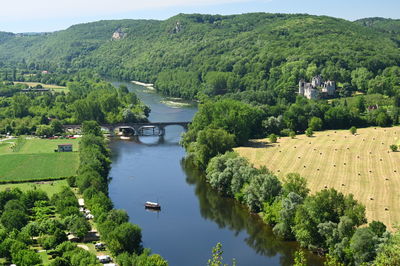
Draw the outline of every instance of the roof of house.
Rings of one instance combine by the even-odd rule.
[[[66,143],[68,144],[58,144],[58,146],[72,146],[74,144],[70,144]]]

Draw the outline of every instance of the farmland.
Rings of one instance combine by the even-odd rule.
[[[54,85],[46,84],[35,82],[13,82],[16,84],[24,84],[30,87],[35,87],[39,85],[46,89],[51,89],[58,92],[64,91],[65,92],[69,92],[69,90],[64,86]]]
[[[376,220],[382,221],[392,230],[395,223],[400,223],[400,171],[399,163],[400,157],[400,152],[389,152],[389,145],[398,143],[400,139],[400,126],[391,128],[372,128],[358,129],[357,135],[351,135],[349,130],[316,132],[312,138],[301,135],[293,139],[287,137],[279,139],[277,143],[270,143],[265,139],[252,141],[251,147],[240,147],[234,150],[246,158],[257,167],[264,165],[282,178],[288,173],[297,172],[307,179],[311,193],[332,187],[346,194],[351,193],[366,206],[366,214],[369,221]]]
[[[19,181],[43,178],[53,178],[70,176],[75,174],[79,161],[78,153],[74,152],[70,153],[58,153],[54,152],[58,144],[65,143],[73,143],[74,151],[78,151],[78,140],[73,139],[69,140],[57,139],[58,140],[40,139],[18,139],[6,140],[0,144],[0,181]]]

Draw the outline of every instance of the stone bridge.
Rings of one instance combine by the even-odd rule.
[[[128,123],[106,124],[101,124],[100,126],[102,130],[107,131],[111,134],[115,133],[115,131],[122,132],[126,133],[127,131],[131,131],[132,135],[137,136],[165,136],[165,128],[169,126],[181,126],[186,132],[188,129],[188,127],[191,122],[149,122],[147,123]],[[68,132],[80,132],[82,125],[63,125],[64,129]]]

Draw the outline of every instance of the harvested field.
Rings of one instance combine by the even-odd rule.
[[[391,128],[372,128],[358,129],[357,135],[351,135],[348,130],[344,130],[316,132],[314,136],[309,138],[304,135],[297,136],[293,139],[287,137],[279,139],[277,143],[270,144],[267,139],[252,141],[250,147],[239,147],[234,150],[246,158],[257,167],[264,165],[281,177],[290,172],[297,172],[307,179],[311,193],[332,187],[346,194],[352,193],[356,198],[366,206],[366,214],[369,222],[373,220],[378,220],[383,222],[391,229],[400,222],[400,152],[391,152],[388,146],[400,142],[400,126]]]

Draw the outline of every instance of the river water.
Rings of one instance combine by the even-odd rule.
[[[250,214],[245,207],[230,199],[222,198],[206,184],[201,174],[188,164],[184,162],[185,150],[178,144],[183,129],[178,126],[168,126],[164,137],[140,137],[138,141],[112,140],[110,146],[112,153],[112,168],[110,174],[112,178],[109,188],[109,194],[116,208],[126,210],[130,217],[130,221],[139,225],[142,229],[143,245],[167,259],[170,265],[185,266],[207,265],[207,261],[211,256],[211,249],[218,242],[222,242],[224,262],[231,264],[233,257],[239,266],[276,265],[291,265],[293,261],[293,253],[299,248],[296,243],[279,241],[273,235],[270,228],[264,224],[258,216]],[[136,93],[146,105],[150,106],[152,111],[148,120],[155,122],[161,122],[190,121],[198,109],[194,106],[179,108],[168,106],[160,102],[164,99],[159,95],[140,86],[128,83],[118,82],[112,82],[116,86],[123,84]],[[147,201],[158,201],[163,208],[160,212],[145,211],[143,204]],[[322,263],[319,258],[307,253],[310,265],[318,265]]]

